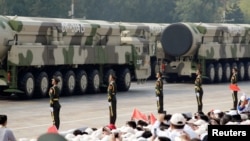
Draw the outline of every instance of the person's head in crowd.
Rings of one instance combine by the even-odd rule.
[[[141,136],[141,137],[145,138],[149,138],[153,136],[152,135],[151,131],[144,131]]]
[[[225,125],[230,121],[232,120],[232,116],[227,114],[224,114],[222,118],[220,120],[220,125]]]
[[[206,115],[201,111],[198,112],[197,111],[194,115],[195,120],[196,119],[200,119],[201,114],[202,115]]]
[[[66,138],[65,139],[62,135],[53,133],[46,133],[41,135],[40,135],[37,140],[38,141],[67,141]]]
[[[81,130],[77,129],[73,131],[73,133],[75,136],[79,135],[83,135],[83,132]]]
[[[187,121],[191,119],[192,117],[192,113],[182,113],[182,114]]]
[[[138,120],[137,122],[137,126],[142,127],[148,126],[148,123],[142,120]]]
[[[130,120],[131,121],[127,121],[126,125],[134,129],[137,127],[136,121]]]
[[[211,118],[216,119],[220,119],[224,114],[225,113],[218,109],[215,110],[213,110],[212,109]]]
[[[215,119],[211,118],[209,121],[209,125],[220,125],[220,119]]]
[[[7,115],[0,115],[0,125],[5,126],[6,126],[7,122]]]
[[[184,116],[180,113],[176,113],[172,115],[170,121],[170,126],[171,130],[172,128],[177,129],[183,129],[186,123],[186,120]]]

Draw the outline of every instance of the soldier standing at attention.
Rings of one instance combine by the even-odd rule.
[[[156,79],[155,90],[157,105],[158,114],[159,113],[163,113],[163,109],[164,111],[163,106],[163,86],[162,73],[160,72],[159,71],[156,75],[157,81]]]
[[[238,101],[238,99],[237,95],[238,91],[236,90],[232,90],[233,105],[233,106],[232,110],[236,110]],[[237,87],[237,68],[234,67],[232,70],[231,83],[231,85],[236,85]]]
[[[202,82],[202,75],[201,77],[202,71],[198,69],[196,72],[197,78],[196,76],[195,83],[195,91],[198,107],[198,112],[202,112],[203,104],[202,99],[203,95]]]
[[[61,106],[59,102],[59,89],[57,85],[59,83],[59,79],[58,78],[54,76],[52,79],[52,85],[54,85],[50,88],[49,93],[50,100],[51,114],[53,122],[53,124],[57,127],[55,128],[59,129],[60,123],[60,116],[59,118],[60,110]]]
[[[107,90],[108,94],[109,109],[110,123],[111,124],[115,125],[117,114],[116,109],[117,101],[116,97],[117,89],[115,79],[117,78],[113,75],[115,74],[110,74],[109,79],[109,85]]]

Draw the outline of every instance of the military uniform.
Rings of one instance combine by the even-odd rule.
[[[163,107],[163,81],[161,77],[157,79],[155,87],[155,92],[156,96],[157,106],[158,113],[163,113],[164,108]]]
[[[116,108],[117,102],[116,97],[117,87],[115,81],[110,81],[108,88],[108,96],[109,108],[110,124],[116,125],[115,124],[117,115]]]
[[[61,106],[59,102],[59,90],[58,86],[55,85],[51,87],[49,92],[50,100],[50,106],[52,109],[51,114],[53,122],[53,123],[57,128],[58,129],[59,129],[60,123],[60,116],[59,118],[60,110]]]
[[[202,99],[203,95],[202,82],[202,78],[200,74],[198,75],[197,76],[195,80],[195,90],[196,98],[198,106],[198,112],[202,112],[203,104]]]
[[[237,95],[238,91],[234,91],[232,92],[233,104],[233,108],[231,108],[235,110],[237,107],[238,99]],[[231,78],[231,84],[236,85],[237,85],[237,73],[233,73],[232,77]]]

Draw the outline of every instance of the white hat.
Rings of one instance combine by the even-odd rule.
[[[240,98],[241,101],[243,101],[247,99],[246,95],[242,95]]]
[[[170,121],[173,125],[178,125],[176,126],[181,125],[185,125],[186,120],[182,114],[180,113],[176,113],[172,115]]]

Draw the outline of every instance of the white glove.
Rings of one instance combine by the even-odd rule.
[[[199,93],[196,93],[196,96],[199,97],[200,96]]]
[[[111,102],[108,102],[108,106],[111,106]]]
[[[156,100],[159,101],[159,97],[157,96],[156,95]]]
[[[50,112],[53,112],[53,108],[51,107],[49,108]]]

